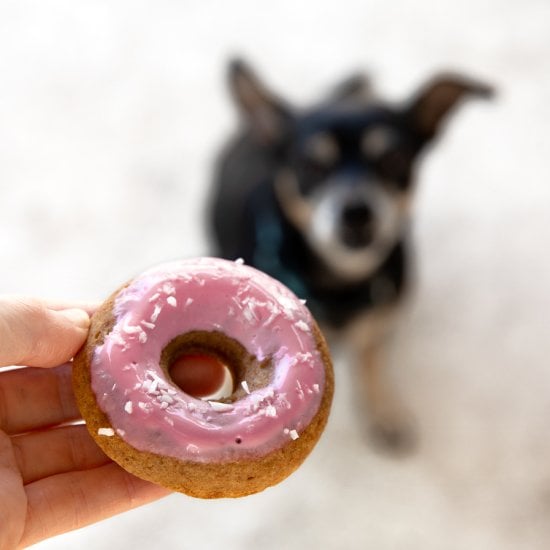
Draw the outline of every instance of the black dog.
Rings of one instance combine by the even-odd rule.
[[[466,95],[489,96],[490,88],[457,76],[441,76],[432,81],[404,106],[393,107],[374,99],[362,77],[353,77],[337,88],[326,101],[308,110],[296,110],[269,92],[241,61],[231,63],[229,74],[230,87],[243,118],[244,128],[221,156],[213,197],[212,220],[219,255],[231,259],[239,258],[279,279],[304,299],[325,330],[346,337],[357,354],[372,432],[379,442],[390,448],[401,449],[410,443],[412,435],[407,417],[380,375],[380,344],[389,327],[394,308],[407,285],[407,228],[415,162],[437,134],[444,117]]]

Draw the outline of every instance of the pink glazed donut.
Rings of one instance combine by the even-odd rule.
[[[150,269],[128,283],[107,300],[93,317],[88,341],[75,359],[74,386],[79,406],[91,434],[107,455],[133,474],[177,491],[204,498],[235,497],[252,494],[281,481],[299,466],[316,443],[327,421],[333,392],[333,373],[327,346],[312,316],[303,303],[283,285],[261,272],[242,263],[210,258],[199,258],[169,263]],[[226,366],[231,375],[232,390],[225,398],[201,399],[183,391],[170,377],[170,366],[180,357],[198,355],[214,358]]]

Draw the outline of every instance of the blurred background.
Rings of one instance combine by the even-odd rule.
[[[548,366],[550,311],[550,150],[547,134],[550,123],[550,3],[546,0],[384,1],[294,2],[148,1],[90,2],[5,0],[0,8],[0,290],[54,298],[103,300],[118,284],[152,264],[179,257],[208,253],[204,211],[215,156],[235,128],[236,118],[224,86],[226,61],[235,53],[251,61],[270,86],[299,105],[309,104],[347,73],[359,70],[369,74],[380,95],[393,102],[405,99],[436,71],[451,68],[492,84],[499,90],[494,102],[471,101],[464,105],[420,167],[413,228],[416,246],[416,283],[389,349],[389,370],[418,423],[421,442],[417,453],[401,460],[378,454],[370,447],[353,405],[351,371],[337,361],[337,389],[332,418],[321,442],[304,466],[284,483],[261,494],[234,501],[202,501],[179,495],[36,546],[41,549],[219,548],[232,549],[541,549],[550,547],[550,370]]]

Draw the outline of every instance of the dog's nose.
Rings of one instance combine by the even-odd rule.
[[[362,202],[360,203],[353,203],[345,206],[342,212],[342,220],[345,225],[351,228],[363,228],[371,222],[373,216],[372,211],[368,205]]]
[[[341,213],[341,234],[343,242],[348,246],[354,248],[359,248],[369,245],[374,236],[374,217],[373,212],[369,205],[363,202],[357,202],[349,204],[344,207]]]

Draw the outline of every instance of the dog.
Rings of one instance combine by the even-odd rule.
[[[416,163],[439,133],[447,116],[466,97],[489,97],[492,92],[488,86],[458,75],[439,75],[426,84],[405,104],[397,106],[385,103],[374,96],[366,79],[358,75],[348,78],[321,102],[308,109],[297,109],[270,91],[242,60],[234,60],[228,68],[229,86],[242,120],[241,130],[222,152],[217,166],[211,201],[210,219],[217,255],[229,259],[239,258],[278,279],[307,301],[309,308],[328,336],[339,338],[354,352],[371,436],[383,448],[394,451],[408,450],[415,440],[412,422],[383,374],[383,344],[409,282],[409,219]]]

